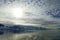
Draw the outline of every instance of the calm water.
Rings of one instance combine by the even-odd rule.
[[[41,31],[30,32],[18,33],[20,34],[9,33],[5,33],[2,35],[0,35],[0,40],[60,40],[60,30],[43,30]]]

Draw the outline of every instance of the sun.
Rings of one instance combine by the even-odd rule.
[[[22,18],[24,14],[24,10],[25,9],[21,8],[15,7],[17,8],[12,8],[12,13],[14,17],[18,18]]]

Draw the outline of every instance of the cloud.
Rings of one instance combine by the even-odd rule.
[[[0,19],[5,19],[4,20],[4,22],[6,18],[7,19],[11,22],[12,19],[12,23],[14,20],[14,23],[20,23],[21,25],[21,23],[29,25],[27,24],[32,24],[30,25],[34,24],[40,27],[42,26],[43,27],[56,28],[57,28],[58,25],[60,25],[60,21],[59,23],[60,17],[60,1],[59,3],[60,0],[18,0],[20,1],[16,0],[18,1],[14,0],[16,1],[11,0],[10,2],[10,0],[8,1],[6,0],[6,1],[5,5],[3,1],[3,3],[1,3],[0,8]],[[21,18],[17,19],[13,17],[10,10],[12,7],[21,7],[25,8],[24,15],[25,13],[24,18]],[[1,2],[1,1],[0,0],[0,2]],[[2,5],[3,5],[3,6],[2,7]],[[0,21],[1,21],[2,20],[0,20]]]

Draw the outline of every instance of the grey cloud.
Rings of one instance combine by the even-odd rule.
[[[18,4],[20,6],[20,3],[23,7],[27,7],[27,9],[24,16],[25,16],[25,18],[19,19],[18,20],[23,20],[26,21],[26,23],[31,23],[31,24],[41,24],[41,25],[48,25],[49,27],[53,27],[53,26],[49,26],[49,25],[57,25],[60,24],[59,22],[57,22],[58,20],[60,20],[60,19],[54,18],[51,15],[47,15],[48,12],[51,10],[51,13],[53,11],[54,15],[56,11],[52,10],[55,9],[56,10],[58,8],[59,9],[60,8],[60,3],[59,3],[59,0],[23,0],[23,1],[21,0],[19,1],[17,0],[17,3],[16,0],[11,0],[11,1],[6,2],[8,5],[4,4],[4,6],[2,7],[2,10],[3,10],[3,8],[6,8],[4,6],[7,6],[7,7],[12,7],[12,5],[15,5],[16,4],[17,5]],[[0,18],[6,18],[6,19],[10,19],[13,20],[14,18],[11,15],[10,16],[8,15],[9,13],[6,13],[4,12],[4,13],[0,13],[1,16],[0,16]],[[56,21],[53,20],[57,19]],[[9,4],[9,2],[11,3]],[[26,17],[28,17],[27,19]],[[7,10],[7,9],[4,9]],[[13,1],[15,1],[13,2]],[[10,4],[12,4],[10,5]],[[23,5],[23,4],[25,4]],[[7,0],[6,0],[7,1]],[[3,3],[2,3],[3,4]],[[1,6],[0,6],[1,7]],[[59,10],[60,11],[60,10]],[[40,25],[39,26],[40,26]],[[46,27],[46,26],[45,26]]]

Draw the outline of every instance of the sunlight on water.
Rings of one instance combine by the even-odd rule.
[[[33,34],[36,34],[34,33],[23,33],[21,34],[15,34],[14,38],[16,39],[14,40],[24,40],[22,39],[28,40],[28,38],[32,37]]]
[[[60,40],[60,31],[54,30],[55,31],[51,30],[46,30],[44,31],[43,29],[42,31],[30,32],[18,33],[19,34],[12,33],[8,34],[10,33],[6,34],[0,35],[0,39],[3,40]]]

